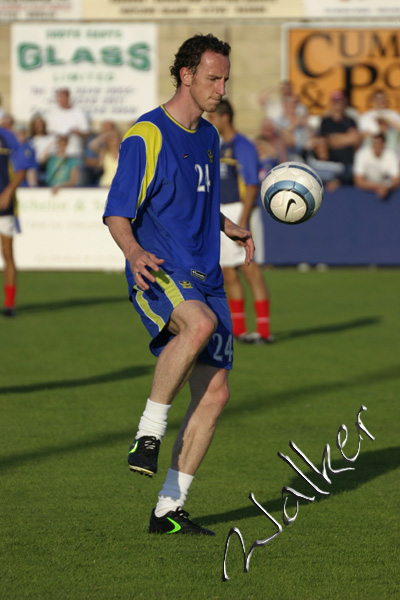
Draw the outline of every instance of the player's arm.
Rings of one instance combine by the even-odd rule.
[[[250,231],[239,226],[234,223],[221,212],[220,215],[220,229],[231,239],[237,243],[245,249],[246,256],[245,257],[245,264],[248,266],[253,259],[254,255],[254,243]]]
[[[116,216],[107,216],[103,219],[107,225],[114,240],[121,249],[126,259],[129,263],[137,285],[140,289],[145,290],[149,289],[149,286],[144,279],[147,279],[151,282],[155,283],[155,278],[151,271],[152,270],[157,272],[164,259],[157,258],[155,255],[144,250],[134,237],[131,226],[131,222],[128,218]]]
[[[7,210],[12,202],[13,196],[15,191],[19,186],[22,182],[24,180],[26,171],[23,169],[15,172],[11,179],[9,183],[1,193],[0,196],[0,210]]]

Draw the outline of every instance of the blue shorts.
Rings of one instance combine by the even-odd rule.
[[[180,303],[186,300],[197,300],[203,302],[211,309],[218,319],[217,328],[208,344],[199,355],[198,359],[202,362],[219,368],[232,369],[233,353],[233,347],[232,324],[228,304],[225,296],[214,296],[206,294],[198,288],[193,280],[187,280],[182,272],[176,271],[168,274],[161,269],[157,273],[153,272],[156,279],[156,283],[149,282],[150,288],[144,291],[134,286],[132,291],[131,300],[152,338],[149,347],[153,355],[159,356],[165,346],[174,336],[166,327],[172,312]]]

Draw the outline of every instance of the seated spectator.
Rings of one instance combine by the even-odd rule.
[[[371,138],[380,132],[385,136],[386,142],[386,147],[393,150],[398,154],[400,145],[400,114],[396,111],[388,108],[388,101],[386,93],[383,89],[376,89],[371,97],[371,104],[372,108],[361,115],[359,121],[359,128],[363,138],[367,143],[371,143]]]
[[[329,158],[329,149],[327,139],[321,136],[315,136],[309,140],[308,149],[305,156],[307,164],[316,171],[324,184],[325,189],[329,191],[333,191],[339,187],[345,177],[345,167],[342,163],[331,161]]]
[[[84,146],[84,140],[90,132],[90,126],[89,119],[85,111],[78,106],[75,106],[71,99],[70,90],[67,88],[59,88],[56,92],[56,105],[51,108],[47,114],[47,119],[48,131],[56,135],[67,136],[68,140],[67,156],[83,158]]]
[[[308,113],[303,111],[298,110],[299,103],[297,97],[293,95],[289,95],[284,99],[283,103],[281,116],[275,119],[275,124],[280,134],[286,145],[289,160],[304,160],[306,146],[311,134],[311,130],[308,124]]]
[[[38,187],[38,167],[35,155],[35,151],[32,145],[28,139],[28,127],[22,123],[16,123],[14,126],[14,132],[21,145],[21,150],[23,153],[26,164],[26,172],[24,180],[20,184],[21,187]]]
[[[56,137],[54,153],[50,154],[47,160],[46,167],[46,184],[51,187],[54,194],[61,188],[74,187],[78,186],[81,163],[79,158],[67,155],[68,140],[68,136],[60,136]]]
[[[398,157],[396,153],[391,149],[386,147],[385,138],[383,134],[379,133],[373,136],[371,145],[360,148],[355,155],[354,170],[354,182],[356,186],[362,189],[372,191],[381,199],[385,199],[393,189],[399,187],[400,183],[400,171]]]
[[[329,113],[321,119],[320,132],[321,136],[326,137],[329,149],[329,160],[334,162],[341,163],[345,166],[345,172],[342,179],[343,183],[351,185],[353,182],[353,176],[352,174],[354,155],[359,146],[361,141],[361,137],[355,122],[351,117],[346,116],[345,112],[346,108],[346,99],[345,94],[339,90],[332,92],[330,99],[330,108]]]
[[[98,166],[103,170],[99,180],[100,187],[110,187],[118,165],[119,150],[122,139],[122,136],[116,128],[103,127],[102,133],[92,139],[88,144],[88,149],[93,153],[98,155]]]
[[[40,114],[36,114],[31,119],[29,125],[29,140],[35,152],[36,161],[38,166],[38,186],[46,186],[46,163],[50,148],[54,147],[56,136],[47,133],[47,125],[45,119]]]

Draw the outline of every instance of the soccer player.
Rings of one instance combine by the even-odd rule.
[[[18,223],[16,217],[16,206],[15,191],[25,178],[26,169],[30,167],[30,163],[24,155],[22,148],[14,134],[5,128],[0,127],[0,230],[1,252],[4,264],[3,277],[4,293],[3,316],[12,317],[16,315],[15,308],[17,273],[13,252],[13,236],[18,230]]]
[[[220,158],[221,180],[221,212],[242,227],[247,228],[249,223],[256,247],[255,260],[242,271],[251,290],[256,321],[256,331],[248,334],[246,322],[244,289],[238,271],[244,263],[245,255],[244,250],[225,236],[221,236],[221,264],[233,326],[234,338],[246,343],[261,344],[271,343],[274,339],[270,331],[270,308],[268,291],[260,265],[264,263],[264,230],[260,206],[256,206],[259,199],[259,160],[256,147],[251,141],[237,131],[234,126],[234,112],[231,103],[224,99],[220,103],[215,112],[209,114],[209,119],[217,128],[221,137]]]
[[[216,129],[201,114],[215,111],[224,94],[230,70],[229,45],[210,34],[195,36],[185,41],[179,49],[170,70],[176,85],[176,92],[169,101],[139,118],[122,140],[118,169],[110,189],[104,217],[112,235],[126,257],[126,273],[131,300],[152,338],[150,349],[157,358],[151,389],[128,459],[131,470],[151,476],[156,473],[159,447],[167,426],[167,415],[172,402],[187,381],[190,386],[191,400],[173,448],[171,463],[156,506],[150,517],[149,531],[160,533],[188,533],[210,535],[215,533],[192,522],[183,507],[192,480],[210,445],[219,416],[229,397],[228,372],[232,367],[232,329],[219,261],[220,251],[220,230],[245,248],[247,265],[253,259],[254,247],[250,232],[238,226],[220,214],[219,181],[219,141]]]

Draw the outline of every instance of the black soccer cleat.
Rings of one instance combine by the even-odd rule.
[[[157,461],[161,442],[155,436],[142,436],[134,441],[129,451],[128,458],[128,462],[131,470],[147,476],[152,477],[157,471]]]
[[[213,531],[203,528],[193,522],[188,518],[189,514],[180,507],[173,511],[169,511],[165,516],[158,518],[155,515],[155,510],[153,509],[150,519],[149,526],[149,533],[170,534],[187,534],[215,536]]]

